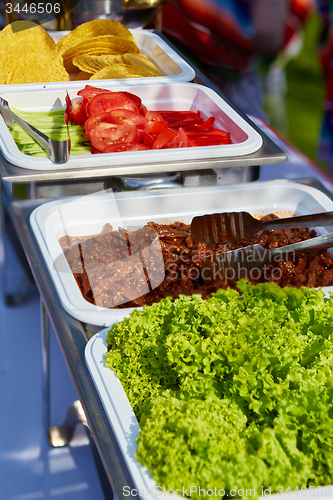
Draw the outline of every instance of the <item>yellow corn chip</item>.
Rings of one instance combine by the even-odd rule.
[[[75,57],[73,59],[73,65],[81,70],[92,74],[95,73],[106,66],[108,66],[119,63],[124,63],[124,56],[120,54],[116,55],[107,54],[105,55],[99,55],[101,56],[93,55],[87,55]]]
[[[69,81],[70,77],[64,67],[62,59],[57,50],[56,45],[51,36],[40,26],[34,23],[27,21],[15,21],[3,29],[0,34],[0,84],[45,82],[56,81]]]
[[[135,39],[129,30],[123,25],[117,21],[106,19],[99,19],[95,20],[89,21],[80,25],[60,40],[57,45],[58,51],[62,55],[68,50],[83,41],[88,39],[105,35],[114,35],[127,40],[131,41],[135,44]]]
[[[119,36],[107,35],[96,37],[81,42],[75,46],[65,51],[62,56],[65,68],[69,72],[73,72],[77,69],[73,63],[73,58],[85,55],[98,55],[109,54],[114,55],[119,54],[123,54],[128,52],[139,53],[140,51],[136,44],[129,40],[123,39]]]
[[[63,65],[53,59],[49,55],[39,54],[38,58],[35,53],[27,53],[24,59],[22,58],[16,65],[14,70],[11,75],[9,80],[5,83],[15,84],[43,82],[52,82],[69,81],[70,78]]]
[[[84,80],[89,80],[91,76],[91,73],[86,72],[82,71],[79,71],[75,77],[74,79],[75,81]]]
[[[116,65],[107,66],[91,76],[90,80],[101,79],[110,79],[133,78],[138,78],[148,76],[154,76],[152,73],[148,74],[149,72],[138,67],[133,65],[115,64]]]
[[[128,63],[133,64],[141,67],[148,70],[156,76],[163,76],[163,75],[155,65],[149,58],[149,57],[143,54],[138,54],[126,53],[123,57],[127,64]]]

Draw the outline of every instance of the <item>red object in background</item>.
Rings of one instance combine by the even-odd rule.
[[[226,12],[219,12],[213,4],[199,0],[193,2],[189,0],[182,0],[181,6],[170,0],[163,7],[162,22],[163,20],[163,32],[181,42],[186,46],[202,61],[206,64],[213,66],[233,69],[239,71],[246,68],[248,65],[249,57],[253,50],[254,43],[252,37],[248,34],[244,35],[233,18],[227,15]]]
[[[302,23],[304,23],[314,11],[315,9],[314,1],[312,0],[291,0],[290,3],[290,9],[291,13],[297,17]]]

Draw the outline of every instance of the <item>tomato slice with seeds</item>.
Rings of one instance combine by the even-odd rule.
[[[78,125],[82,126],[86,123],[87,117],[83,101],[82,101],[73,105],[72,110],[72,115],[74,122]]]
[[[90,100],[97,95],[101,93],[103,93],[112,92],[112,91],[105,89],[88,85],[86,85],[84,89],[79,90],[77,93],[78,96],[82,96],[85,99]]]
[[[102,122],[111,123],[109,112],[105,112],[95,116],[89,117],[86,121],[84,125],[85,129],[85,135],[88,140],[90,137],[90,131],[97,125]]]
[[[138,113],[132,111],[128,109],[115,109],[108,112],[110,117],[110,119],[113,123],[120,124],[125,124],[125,123],[139,127],[143,127],[148,121],[148,119],[142,115]]]
[[[111,123],[101,122],[90,130],[90,138],[92,145],[100,151],[104,152],[106,147],[112,144],[126,142],[136,143],[138,138],[138,131],[136,127],[132,125],[119,125]]]
[[[149,133],[154,134],[159,134],[163,129],[168,128],[168,122],[164,121],[160,114],[158,112],[152,111],[148,111],[145,116],[146,117],[148,121],[145,125],[144,129]]]
[[[90,133],[91,129],[97,125],[102,122],[118,124],[125,124],[134,125],[141,128],[147,121],[147,119],[141,115],[125,109],[117,109],[115,110],[108,111],[95,116],[89,117],[84,124],[85,128],[85,135],[88,140],[90,137]]]
[[[145,111],[146,109],[142,102],[141,98],[137,96],[136,95],[126,91],[121,91],[120,93],[122,94],[133,102],[136,106],[140,114],[141,114],[145,115]]]
[[[159,133],[154,142],[152,146],[152,149],[160,149],[164,148],[165,145],[174,139],[177,135],[177,133],[169,128],[165,128]]]
[[[145,144],[138,143],[122,142],[124,143],[120,143],[112,144],[106,147],[103,152],[104,153],[120,152],[127,151],[137,151],[150,149],[149,147],[144,145]]]
[[[155,141],[155,137],[151,134],[144,130],[143,129],[142,134],[141,142],[150,149],[153,145]]]
[[[104,93],[100,93],[91,99],[86,106],[86,112],[89,117],[98,115],[104,112],[109,111],[112,109],[127,109],[132,111],[138,114],[138,109],[134,103],[120,92],[108,92]]]
[[[194,145],[193,144],[189,137],[187,135],[183,128],[180,127],[178,131],[173,140],[172,140],[165,145],[165,148],[174,148],[191,147]]]

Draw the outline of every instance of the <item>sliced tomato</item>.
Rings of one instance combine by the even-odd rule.
[[[83,101],[82,101],[73,105],[72,112],[72,116],[75,123],[82,126],[84,125],[86,120],[87,120],[87,117],[84,105],[83,106]]]
[[[189,138],[205,138],[209,139],[210,138],[215,141],[217,140],[226,141],[230,140],[230,134],[227,132],[223,130],[218,129],[202,130],[201,129],[185,128],[186,132]]]
[[[142,108],[141,111],[140,111],[143,116],[147,116],[146,115],[148,111],[147,107],[143,105],[142,104]]]
[[[87,119],[84,125],[85,129],[85,135],[88,140],[90,137],[90,133],[91,129],[97,125],[102,122],[109,123],[113,123],[112,117],[110,116],[110,112],[105,112],[98,115],[90,117]]]
[[[91,154],[100,154],[103,153],[92,145],[91,146]]]
[[[225,131],[218,129],[210,129],[212,130],[197,132],[187,132],[188,136],[192,142],[194,146],[201,146],[220,145],[231,144],[232,142],[229,133]]]
[[[155,137],[151,134],[144,130],[143,132],[142,130],[142,135],[141,142],[146,146],[151,149],[155,141]]]
[[[200,115],[200,111],[199,110],[195,112],[191,111],[162,111],[158,111],[158,112],[162,118],[169,123],[169,127],[173,129],[186,126],[191,125],[201,124],[203,121]]]
[[[64,119],[67,126],[68,124],[69,121],[72,125],[74,122],[72,112],[72,102],[69,96],[68,91],[65,98],[66,106],[64,117]]]
[[[146,117],[148,121],[145,125],[144,129],[149,133],[154,134],[158,134],[164,129],[168,127],[168,122],[164,121],[160,114],[158,112],[152,111],[148,111],[145,116]]]
[[[83,98],[83,104],[85,108],[86,109],[89,102],[97,95],[101,93],[103,93],[112,92],[108,90],[88,85],[86,85],[85,88],[78,91],[77,95]]]
[[[140,114],[145,114],[145,112],[144,112],[146,109],[142,102],[141,98],[137,96],[136,95],[126,91],[121,91],[120,93],[122,94],[133,102],[136,106]]]
[[[112,109],[127,109],[132,111],[138,114],[138,109],[134,103],[129,99],[125,96],[119,92],[108,92],[104,93],[100,93],[91,99],[86,106],[86,112],[88,116],[95,116]]]
[[[139,127],[143,127],[148,121],[148,119],[142,115],[138,113],[132,111],[128,109],[114,109],[109,111],[110,119],[113,123],[120,124],[125,124],[125,123]]]
[[[167,143],[164,147],[167,148],[174,148],[191,147],[194,145],[193,144],[189,137],[187,135],[183,128],[180,127],[174,139]]]
[[[104,149],[103,153],[121,152],[126,151],[137,151],[150,149],[150,148],[140,143],[123,142],[121,143],[111,144]]]
[[[77,95],[87,99],[88,100],[92,99],[96,95],[101,93],[112,92],[112,91],[105,89],[100,88],[88,85],[86,85],[85,88],[77,92]]]
[[[169,128],[164,128],[157,136],[152,146],[152,149],[160,149],[164,148],[165,145],[171,141],[174,140],[177,135],[177,133],[173,130]]]
[[[102,122],[120,124],[125,124],[125,123],[139,127],[142,127],[147,121],[147,119],[141,115],[125,109],[118,109],[116,110],[112,110],[102,113],[98,115],[89,117],[84,124],[85,128],[85,135],[88,140],[90,137],[90,133],[91,129],[97,125]]]
[[[119,125],[105,122],[101,122],[90,130],[90,139],[93,146],[99,150],[103,152],[107,146],[117,143],[128,142],[134,143],[137,142],[138,136],[138,131],[136,127],[132,125]]]
[[[196,147],[209,146],[222,145],[231,144],[231,141],[218,139],[215,139],[211,137],[195,137],[190,139],[192,143],[192,145]]]

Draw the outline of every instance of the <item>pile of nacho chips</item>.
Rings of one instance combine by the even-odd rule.
[[[147,56],[140,54],[140,51],[131,32],[123,25],[116,21],[105,19],[100,19],[87,22],[79,26],[60,40],[57,45],[58,51],[62,55],[65,68],[70,73],[80,71],[75,79],[92,79],[146,77],[161,76],[163,75],[150,60]]]
[[[141,53],[131,32],[119,22],[107,19],[99,19],[86,22],[67,34],[56,44],[51,37],[40,25],[27,21],[16,21],[6,26],[0,33],[0,84],[12,84],[54,82],[70,81],[75,73],[75,80],[131,78],[162,76],[162,74],[149,58]]]
[[[55,43],[51,37],[40,25],[27,21],[15,21],[3,29],[0,33],[0,84],[13,84],[46,82],[69,81],[70,77],[63,64],[62,58],[58,51]]]

